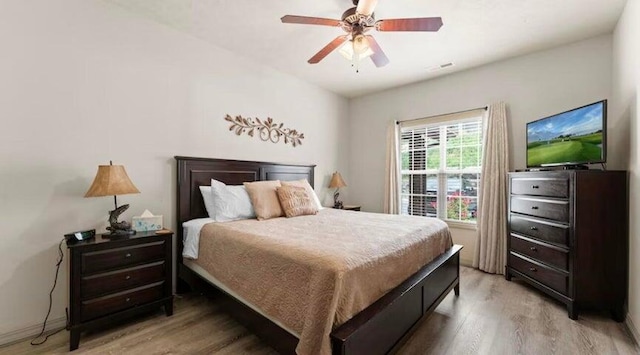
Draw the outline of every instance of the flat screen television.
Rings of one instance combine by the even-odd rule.
[[[606,162],[606,130],[607,100],[601,101],[527,123],[527,164],[528,168],[567,165],[580,165]]]

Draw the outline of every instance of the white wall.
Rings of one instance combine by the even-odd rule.
[[[361,203],[365,211],[382,211],[383,205],[385,150],[385,132],[390,121],[411,119],[481,107],[501,100],[508,104],[511,169],[525,168],[525,123],[540,118],[609,97],[611,84],[611,35],[605,35],[566,46],[506,60],[431,80],[353,99],[350,103],[350,178],[359,185],[349,187],[350,201]],[[618,156],[625,152],[618,144],[625,131],[619,129],[616,120],[609,121],[609,168],[626,168],[626,160]],[[475,232],[453,229],[454,241],[466,245],[461,258],[467,262],[472,259],[475,246]]]
[[[614,33],[613,40],[613,69],[612,102],[610,111],[616,121],[621,122],[621,126],[626,128],[630,136],[630,154],[623,154],[624,159],[628,157],[629,181],[630,194],[629,201],[630,228],[629,241],[629,288],[628,315],[636,337],[639,342],[638,328],[640,324],[640,221],[638,217],[640,213],[640,143],[640,126],[638,122],[638,108],[640,104],[640,46],[640,0],[629,0]]]
[[[346,99],[163,26],[137,17],[116,6],[94,0],[43,1],[4,0],[0,13],[0,121],[0,241],[0,336],[40,323],[47,309],[48,295],[53,279],[58,242],[66,232],[91,228],[104,228],[108,210],[114,206],[111,198],[83,199],[100,163],[124,164],[132,180],[142,193],[120,197],[118,202],[131,204],[126,219],[147,209],[164,216],[165,223],[175,230],[175,155],[179,155],[316,164],[316,185],[322,196],[332,171],[340,170],[348,182],[346,143],[348,104]],[[263,142],[256,138],[234,136],[223,117],[227,114],[265,118],[269,116],[304,133],[306,137],[301,147]],[[67,271],[63,264],[51,318],[63,317],[67,299]]]

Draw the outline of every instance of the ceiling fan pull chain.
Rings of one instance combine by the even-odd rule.
[[[352,64],[355,68],[356,69],[356,73],[359,73],[359,55],[358,53],[354,51],[352,58],[353,64]]]

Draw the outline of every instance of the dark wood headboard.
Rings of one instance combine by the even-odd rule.
[[[215,179],[230,185],[240,185],[244,182],[271,180],[294,180],[307,179],[312,186],[314,186],[314,171],[315,165],[298,165],[263,162],[175,156],[177,167],[177,221],[176,228],[178,252],[177,259],[182,261],[182,223],[192,219],[208,217],[200,191],[199,186],[210,186],[210,180]]]

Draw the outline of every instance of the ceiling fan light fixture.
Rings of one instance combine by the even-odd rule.
[[[371,49],[370,48],[369,42],[364,35],[360,34],[354,36],[352,41],[354,54],[355,53],[361,55],[367,51]]]
[[[371,48],[367,45],[363,52],[361,47],[358,51],[354,51],[355,44],[351,41],[347,41],[340,47],[339,52],[344,58],[352,62],[354,59],[361,60],[365,58],[369,57],[374,54]]]

